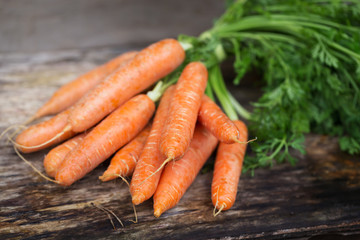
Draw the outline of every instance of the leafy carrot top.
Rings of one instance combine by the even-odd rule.
[[[250,134],[259,139],[251,145],[251,149],[256,155],[252,158],[247,158],[244,163],[244,170],[250,170],[286,160],[294,164],[296,160],[292,155],[290,149],[295,149],[304,153],[304,134],[311,132],[338,136],[341,149],[352,154],[360,153],[360,79],[360,2],[356,0],[310,0],[306,1],[296,0],[241,0],[237,1],[228,1],[227,11],[215,22],[214,26],[197,37],[180,35],[179,40],[186,50],[186,58],[183,66],[192,61],[202,61],[209,70],[209,81],[206,92],[209,97],[218,99],[227,115],[234,120],[240,116],[249,121]],[[224,84],[219,64],[229,56],[235,56],[234,68],[237,74],[233,84],[239,84],[243,76],[253,68],[262,70],[263,94],[259,100],[253,103],[253,112],[248,112],[234,99]],[[176,81],[181,71],[181,67],[164,80],[164,87]]]

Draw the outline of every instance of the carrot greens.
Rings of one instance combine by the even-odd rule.
[[[193,61],[202,61],[209,70],[209,81],[206,92],[212,98],[216,97],[229,117],[236,120],[238,116],[249,121],[250,134],[258,137],[259,140],[249,146],[255,154],[244,161],[244,170],[252,170],[258,167],[270,166],[277,162],[289,161],[291,164],[296,162],[292,150],[297,150],[304,154],[304,134],[311,132],[339,137],[339,144],[341,149],[352,154],[360,154],[360,72],[360,2],[344,0],[310,0],[306,1],[268,0],[239,0],[237,1],[227,1],[228,5],[226,12],[215,21],[214,26],[197,37],[182,35],[178,38],[187,53],[183,65]],[[262,71],[263,94],[253,105],[252,113],[245,109],[234,99],[226,88],[219,64],[229,56],[234,56],[234,68],[236,76],[233,82],[237,86],[246,73],[254,69]]]

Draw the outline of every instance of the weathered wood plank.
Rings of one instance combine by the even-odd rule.
[[[71,187],[65,188],[46,181],[40,177],[28,166],[19,159],[10,145],[6,144],[4,140],[0,140],[0,239],[61,239],[88,238],[111,239],[157,239],[161,238],[182,239],[230,238],[247,239],[265,239],[304,238],[325,233],[355,234],[360,232],[360,167],[359,156],[350,156],[340,153],[335,139],[323,136],[309,135],[307,141],[308,156],[303,157],[299,156],[299,163],[294,167],[287,164],[257,171],[254,178],[245,173],[241,178],[237,200],[233,208],[215,218],[211,215],[213,208],[210,197],[211,172],[199,175],[194,183],[177,206],[163,214],[158,220],[153,216],[151,200],[137,207],[139,223],[132,223],[133,215],[129,192],[126,185],[119,180],[105,183],[100,182],[97,178],[106,168],[108,161]],[[11,124],[24,122],[52,93],[58,87],[83,72],[108,59],[123,50],[103,50],[84,52],[79,51],[32,55],[10,55],[0,56],[0,132]],[[246,104],[258,96],[257,90],[237,88],[233,90],[242,103]],[[112,226],[107,215],[90,203],[110,209],[123,220],[124,228],[113,218],[116,230]],[[25,155],[37,168],[42,169],[43,156],[48,152],[44,151]]]

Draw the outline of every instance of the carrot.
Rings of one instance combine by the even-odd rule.
[[[165,211],[175,206],[179,201],[193,181],[200,170],[215,148],[218,142],[217,138],[210,133],[207,129],[200,124],[197,124],[195,131],[194,136],[191,142],[190,147],[184,157],[177,161],[169,163],[165,168],[163,172],[158,186],[154,196],[154,214],[157,218]]]
[[[244,157],[246,149],[246,144],[235,143],[233,144],[220,143],[217,153],[214,169],[211,191],[212,191],[212,200],[214,207],[220,211],[217,213],[214,212],[214,217],[223,210],[226,210],[232,207],[235,201],[239,179],[241,172]],[[240,131],[240,141],[246,142],[248,137],[247,127],[242,121],[236,120],[234,122]]]
[[[160,139],[164,123],[167,117],[171,98],[174,92],[175,86],[170,86],[165,92],[161,99],[155,116],[153,122],[151,130],[137,164],[134,171],[130,185],[130,190],[132,197],[132,202],[136,205],[140,204],[151,197],[154,193],[158,184],[161,175],[161,171],[156,172],[158,173],[153,174],[165,159],[161,154],[159,150]],[[149,178],[147,177],[154,174]]]
[[[198,116],[198,121],[202,123],[208,130],[222,142],[230,144],[232,143],[239,142],[240,133],[236,126],[226,115],[220,108],[220,107],[208,97],[204,95],[202,100],[201,105]]]
[[[55,177],[55,175],[61,163],[64,159],[67,154],[72,150],[83,140],[87,133],[82,133],[54,148],[45,156],[44,161],[44,167],[46,172],[48,176],[53,177]]]
[[[178,41],[171,39],[165,39],[149,46],[141,51],[125,66],[102,82],[76,104],[70,114],[69,123],[75,132],[81,132],[93,126],[103,118],[136,94],[146,89],[158,80],[171,72],[181,64],[185,57],[185,53]]]
[[[86,92],[93,88],[98,84],[106,77],[118,68],[131,59],[138,53],[133,51],[125,53],[94,69],[82,75],[76,79],[67,84],[63,85],[60,89],[55,92],[49,101],[42,106],[35,114],[31,119],[32,120],[48,115],[55,114],[60,112],[66,109],[76,103],[80,98],[84,96]]]
[[[150,124],[142,130],[139,135],[138,135],[130,142],[117,152],[111,160],[110,164],[106,171],[98,178],[102,181],[108,181],[116,178],[120,175],[121,176],[130,176],[133,172],[135,168],[137,162],[142,151],[147,138],[150,132],[151,126]]]
[[[202,97],[206,87],[208,75],[206,67],[201,62],[192,62],[185,67],[176,85],[176,89],[172,98],[167,120],[163,129],[160,146],[160,151],[167,159],[165,162],[178,159],[184,155],[190,144],[194,131]]]
[[[41,150],[46,148],[50,146],[61,142],[75,135],[73,131],[69,130],[63,131],[65,126],[67,125],[69,112],[71,110],[66,110],[48,120],[31,126],[18,135],[15,141],[15,144],[19,150],[25,153],[28,153]]]
[[[61,164],[55,178],[59,184],[66,186],[70,185],[84,176],[106,159],[111,156],[114,152],[127,143],[133,138],[145,127],[152,115],[155,109],[155,103],[147,96],[142,94],[134,97],[116,110],[95,127],[94,127],[77,147],[73,151],[69,152]]]

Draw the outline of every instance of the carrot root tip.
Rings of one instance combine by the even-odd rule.
[[[128,220],[134,223],[138,223],[138,219],[135,205],[136,204],[132,203],[134,213],[135,219],[136,220]]]
[[[239,140],[235,138],[233,139],[236,143],[243,144],[248,144],[249,143],[257,140],[257,137],[254,137],[256,138],[246,141],[247,142],[239,141]]]
[[[27,164],[37,173],[43,178],[49,181],[59,184],[59,181],[54,180],[46,176],[42,173],[30,162],[23,157],[15,146],[14,145],[14,149],[17,155]]]
[[[131,222],[136,223],[138,222],[138,219],[135,205],[132,201],[133,212],[134,211],[135,220],[130,220]],[[128,186],[130,190],[130,185],[128,181],[122,176],[119,174],[112,174],[120,178],[128,185]]]
[[[122,222],[114,212],[109,209],[106,208],[92,202],[91,201],[91,205],[99,209],[105,213],[106,213],[115,231],[116,229],[116,228],[113,221],[111,217],[111,215],[115,217],[118,222],[119,222],[122,227],[124,227],[123,223]]]
[[[6,128],[0,135],[0,140],[7,132],[11,131],[10,130],[15,128],[15,130],[9,137],[11,138],[18,132],[20,128],[26,129],[26,126],[21,124],[19,125],[12,125]]]
[[[221,205],[221,206],[217,212],[216,211],[216,206],[214,207],[213,216],[215,217],[220,214],[222,210],[223,210],[225,206],[223,205]]]
[[[156,218],[160,217],[162,213],[159,209],[155,209],[154,211],[154,215]]]
[[[99,176],[99,179],[104,182],[109,181],[113,179],[112,177],[118,177],[114,174],[105,174],[101,176]]]
[[[138,205],[141,204],[144,200],[145,202],[145,197],[142,193],[141,195],[137,194],[136,195],[132,195],[132,202],[134,205]]]

